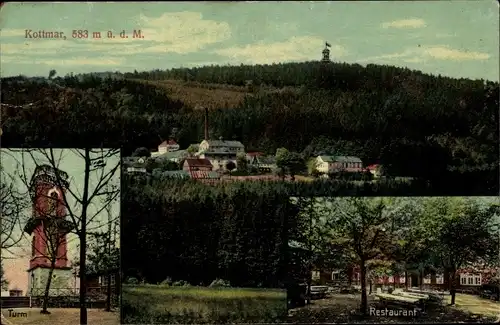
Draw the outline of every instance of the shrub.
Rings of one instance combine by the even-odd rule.
[[[130,284],[135,285],[139,283],[138,279],[134,277],[128,277],[125,282],[128,284]]]
[[[169,277],[168,277],[160,283],[162,284],[160,285],[164,285],[168,286],[172,285],[172,281],[173,282],[171,278]]]
[[[180,281],[176,281],[172,283],[172,286],[188,286],[190,285],[187,281],[183,280],[178,280]]]
[[[230,282],[226,280],[220,279],[216,279],[208,286],[211,287],[230,287]]]

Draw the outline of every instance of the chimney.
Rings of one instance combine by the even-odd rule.
[[[205,121],[204,132],[204,136],[205,140],[209,140],[208,123],[208,108],[205,108]]]

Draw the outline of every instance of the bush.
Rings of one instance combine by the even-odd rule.
[[[172,281],[173,282],[171,278],[169,277],[166,278],[166,279],[161,282],[161,285],[169,286],[172,285]]]
[[[190,286],[190,285],[187,281],[183,280],[178,280],[180,281],[176,281],[171,284],[173,286]]]
[[[208,286],[211,287],[229,287],[231,286],[229,281],[221,279],[216,279]]]
[[[134,285],[139,284],[139,282],[137,278],[133,277],[128,277],[125,282],[127,283],[125,284],[130,284]]]

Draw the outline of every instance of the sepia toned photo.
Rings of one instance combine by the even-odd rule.
[[[296,226],[290,229],[290,281],[287,298],[289,310],[288,321],[294,323],[455,323],[468,322],[490,323],[498,320],[500,290],[500,214],[498,197],[302,197],[293,199],[299,210]]]
[[[120,149],[11,149],[1,148],[1,244],[2,324],[66,324],[70,323],[119,324],[120,296],[120,253],[119,249],[120,229]]]

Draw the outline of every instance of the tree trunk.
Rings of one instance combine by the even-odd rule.
[[[365,315],[367,314],[367,309],[368,305],[367,301],[366,282],[366,270],[365,261],[361,260],[360,264],[361,288],[361,305],[360,309],[364,316]]]
[[[419,283],[420,281],[419,285],[421,291],[423,288],[423,270],[420,270],[419,273]]]
[[[450,283],[451,287],[450,291],[451,297],[451,305],[455,305],[456,289],[456,272],[454,269],[451,273],[451,278],[452,276]]]
[[[407,291],[408,287],[408,272],[406,268],[404,273],[405,279],[405,288]]]
[[[107,292],[106,307],[105,311],[110,312],[111,310],[111,273],[112,272],[108,271],[107,278]]]
[[[81,226],[81,231],[79,235],[80,243],[80,250],[79,254],[80,262],[80,293],[79,297],[80,309],[80,325],[87,325],[87,318],[86,297],[87,293],[86,272],[86,249],[87,241],[86,234],[88,201],[89,193],[90,163],[91,165],[90,149],[86,148],[85,151],[85,164],[84,185],[82,197]]]
[[[48,278],[46,284],[44,295],[44,300],[42,305],[42,309],[40,313],[45,314],[49,314],[51,313],[47,311],[48,305],[49,293],[52,280],[52,276],[54,271],[55,265],[55,260],[53,261],[51,261],[51,266],[49,270]]]
[[[372,280],[370,277],[369,282],[369,295],[373,294],[372,293]]]

